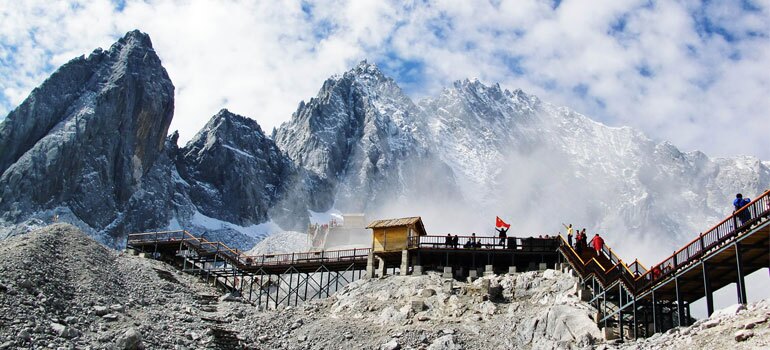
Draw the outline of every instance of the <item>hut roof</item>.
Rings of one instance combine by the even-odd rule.
[[[404,218],[388,219],[380,220],[376,220],[371,222],[366,228],[372,229],[377,228],[402,227],[400,226],[414,226],[417,231],[418,231],[418,235],[427,235],[427,233],[422,222],[421,217],[408,217]]]

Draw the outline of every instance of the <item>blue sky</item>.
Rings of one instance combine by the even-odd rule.
[[[717,156],[748,154],[770,160],[770,125],[767,121],[770,87],[770,4],[766,1],[542,1],[530,0],[477,2],[447,1],[437,2],[337,1],[320,4],[310,1],[256,2],[93,0],[73,2],[8,2],[0,11],[0,115],[4,116],[60,65],[97,47],[107,47],[127,31],[137,28],[149,34],[177,89],[175,118],[171,129],[179,129],[183,140],[190,138],[222,106],[257,120],[267,131],[288,119],[300,100],[312,98],[327,77],[344,72],[363,59],[375,62],[416,99],[435,94],[456,80],[474,78],[511,89],[519,88],[548,102],[569,107],[611,126],[632,126],[659,140],[669,140],[684,150],[698,149]]]

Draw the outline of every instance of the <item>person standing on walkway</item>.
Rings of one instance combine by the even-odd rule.
[[[742,194],[738,193],[733,203],[735,209],[734,210],[733,215],[739,210],[749,204],[752,201],[748,198],[743,198]],[[738,217],[741,221],[741,226],[750,219],[750,214],[748,209],[746,209],[738,213]]]
[[[504,246],[507,238],[507,233],[508,229],[503,227],[504,228],[496,228],[499,234],[500,244],[502,246]]]
[[[574,246],[576,251],[578,255],[581,255],[583,250],[584,245],[582,243],[583,238],[583,234],[579,232],[578,231],[576,238],[575,246]]]
[[[562,224],[566,229],[569,245],[572,246],[572,242],[573,230],[572,224],[567,225],[563,223]]]
[[[604,244],[604,240],[598,235],[600,234],[595,234],[591,241],[591,244],[597,254],[599,254]]]

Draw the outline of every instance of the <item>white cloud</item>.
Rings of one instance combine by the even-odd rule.
[[[176,114],[171,129],[179,129],[183,139],[189,139],[220,107],[257,119],[267,131],[288,119],[299,101],[314,96],[326,77],[344,72],[361,59],[384,62],[386,69],[400,67],[401,63],[387,64],[392,58],[420,64],[412,71],[408,89],[416,96],[430,95],[457,79],[472,77],[531,92],[548,101],[570,107],[611,125],[631,125],[656,138],[669,140],[685,150],[700,149],[712,155],[751,154],[770,159],[766,111],[770,110],[770,69],[770,39],[768,2],[756,3],[752,11],[735,2],[672,2],[564,1],[554,10],[551,1],[526,0],[495,3],[433,2],[414,4],[380,1],[337,1],[320,4],[295,1],[269,2],[235,1],[127,1],[121,12],[108,0],[93,0],[76,4],[25,1],[9,3],[0,12],[0,101],[7,101],[0,114],[18,104],[59,65],[98,46],[107,47],[125,32],[137,28],[150,34],[157,50],[177,89]]]

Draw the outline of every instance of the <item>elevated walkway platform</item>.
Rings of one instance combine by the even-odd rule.
[[[664,260],[648,269],[637,261],[626,265],[606,244],[598,254],[590,252],[580,255],[561,238],[559,252],[582,279],[584,290],[592,296],[590,300],[602,312],[598,321],[606,326],[616,327],[621,338],[630,331],[634,337],[646,336],[678,326],[689,325],[692,320],[690,316],[690,304],[705,297],[708,315],[714,312],[713,295],[714,291],[735,283],[739,303],[747,303],[745,276],[764,268],[770,268],[770,190],[740,210],[706,231]]]

